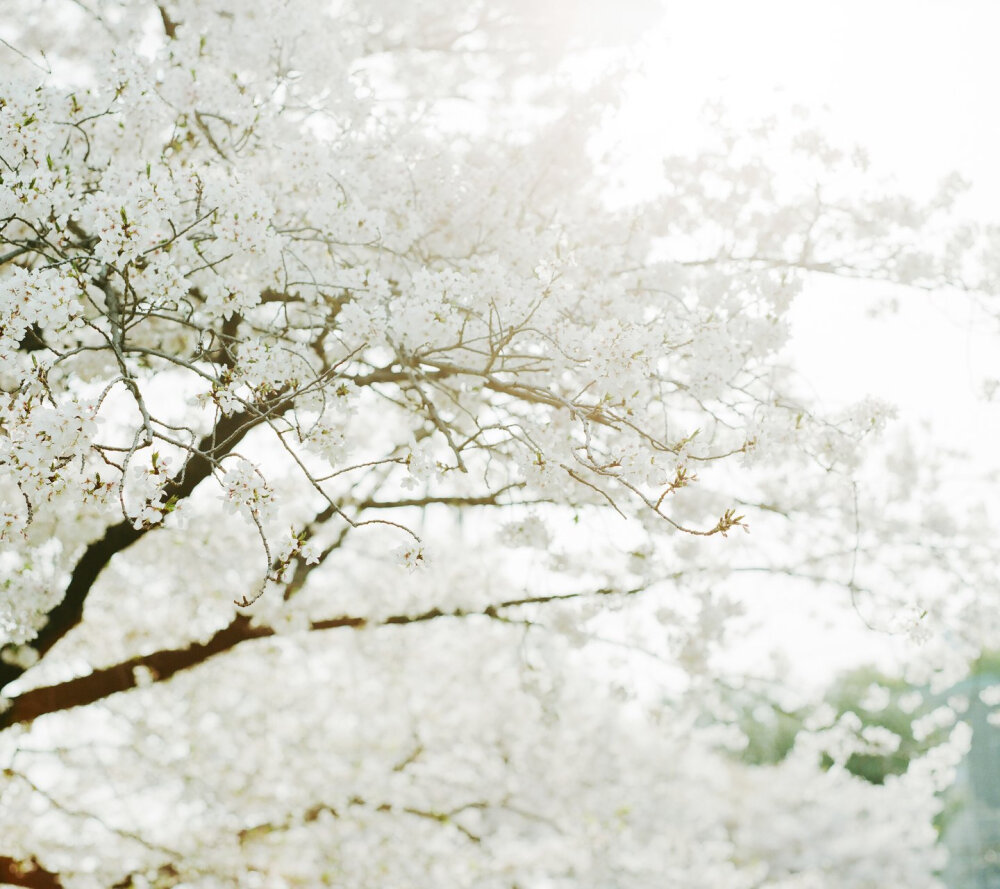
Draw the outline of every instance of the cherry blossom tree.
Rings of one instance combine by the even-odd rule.
[[[22,886],[439,886],[932,887],[941,861],[931,822],[963,741],[958,733],[879,787],[849,774],[846,758],[875,744],[846,719],[813,724],[782,763],[752,766],[730,754],[746,740],[726,714],[717,661],[747,579],[789,578],[847,592],[862,621],[938,640],[961,661],[997,637],[997,612],[979,595],[992,573],[983,520],[942,500],[939,458],[908,438],[878,439],[892,411],[874,399],[828,416],[802,396],[786,354],[789,305],[814,274],[987,294],[996,288],[995,234],[948,221],[956,179],[923,204],[896,196],[868,178],[865,156],[835,148],[804,123],[781,121],[735,131],[720,119],[701,154],[666,158],[663,179],[643,202],[615,203],[595,140],[621,93],[615,50],[638,27],[604,3],[418,2],[7,0],[0,4],[0,541],[0,760],[0,878]],[[776,172],[769,161],[779,141],[789,162]]]

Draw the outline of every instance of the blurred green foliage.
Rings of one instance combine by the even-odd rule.
[[[823,702],[834,710],[836,720],[846,713],[855,713],[860,720],[862,732],[867,727],[882,727],[900,738],[897,750],[880,753],[855,753],[846,761],[846,768],[852,773],[874,784],[882,784],[888,776],[903,774],[912,759],[923,754],[945,739],[950,727],[939,728],[925,735],[914,731],[914,724],[945,701],[896,677],[890,677],[869,665],[839,676],[825,695]],[[796,737],[815,708],[784,709],[765,692],[744,687],[727,689],[724,699],[737,715],[735,722],[748,739],[747,746],[737,755],[749,764],[766,764],[781,761],[793,747]],[[832,767],[833,759],[824,756],[824,767]]]

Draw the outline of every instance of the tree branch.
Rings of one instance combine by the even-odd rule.
[[[371,509],[388,509],[412,507],[422,508],[430,505],[439,504],[460,507],[510,505],[518,505],[516,501],[510,504],[502,504],[499,500],[500,496],[509,491],[525,487],[525,483],[519,482],[507,485],[487,495],[453,496],[428,496],[413,498],[403,498],[395,500],[382,500],[368,499],[359,503],[358,508],[362,510]]]
[[[134,527],[130,521],[124,520],[106,529],[103,537],[88,546],[74,568],[63,599],[48,614],[45,622],[31,645],[41,658],[61,639],[82,621],[85,600],[99,575],[114,556],[129,547],[156,526]],[[289,399],[276,399],[254,411],[247,411],[220,418],[213,430],[203,437],[179,471],[164,487],[164,501],[179,501],[189,496],[199,484],[209,476],[219,459],[234,448],[250,430],[275,413],[287,410],[291,403]],[[0,691],[23,674],[28,668],[14,663],[0,662]]]
[[[157,7],[160,14],[165,35],[171,40],[176,39],[176,31],[178,23],[172,20],[169,16],[164,6],[161,4]]]
[[[57,873],[49,871],[42,867],[34,857],[27,861],[5,856],[0,856],[0,883],[32,889],[63,889],[63,885]]]
[[[273,637],[278,632],[270,626],[253,625],[246,615],[238,615],[205,643],[193,643],[183,648],[167,649],[135,657],[66,682],[30,690],[20,695],[0,717],[0,730],[19,724],[29,724],[40,716],[84,706],[142,685],[144,674],[154,682],[163,682],[179,672],[192,668],[249,640]],[[511,608],[593,597],[636,595],[647,588],[639,587],[627,590],[604,588],[587,592],[511,599],[476,610],[458,609],[443,611],[437,608],[413,615],[406,614],[394,615],[378,620],[346,615],[311,622],[308,630],[314,632],[343,628],[361,629],[371,626],[398,626],[426,622],[442,618],[486,617],[505,622],[502,611]]]

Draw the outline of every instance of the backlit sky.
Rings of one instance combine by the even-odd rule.
[[[668,3],[664,26],[646,36],[641,52],[646,79],[631,92],[620,131],[632,154],[631,178],[637,183],[658,170],[658,157],[695,136],[699,109],[709,100],[722,99],[735,118],[786,114],[797,103],[823,115],[820,123],[836,143],[860,143],[870,151],[873,173],[894,176],[900,192],[925,195],[946,175],[955,170],[974,183],[962,210],[983,220],[1000,221],[1000,52],[1000,3],[989,0],[751,0],[694,0]],[[1000,469],[1000,407],[981,398],[984,377],[1000,377],[1000,340],[987,335],[965,301],[953,294],[892,293],[884,286],[818,279],[799,300],[794,311],[794,358],[820,402],[831,406],[874,394],[897,405],[904,420],[925,419],[933,436],[946,445],[972,446],[982,470]],[[774,629],[773,636],[817,683],[834,670],[893,647],[850,624],[851,615],[832,607],[824,617],[842,627],[842,634],[805,632],[799,595],[776,590],[762,597],[762,616]],[[885,295],[901,296],[899,313],[874,321],[867,313]]]

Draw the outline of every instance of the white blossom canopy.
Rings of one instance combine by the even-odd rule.
[[[788,306],[811,275],[841,275],[986,296],[997,288],[996,232],[946,222],[959,181],[921,205],[870,183],[863,154],[840,151],[803,123],[785,120],[738,132],[719,121],[701,155],[669,157],[647,200],[616,208],[591,138],[614,109],[621,70],[581,88],[580,60],[607,60],[639,25],[600,0],[583,3],[197,0],[2,0],[0,24],[0,688],[10,701],[0,720],[0,877],[23,886],[247,886],[706,887],[933,886],[938,859],[931,822],[962,737],[882,787],[821,766],[812,735],[776,766],[742,764],[715,698],[715,656],[737,609],[732,582],[779,575],[846,590],[862,618],[881,628],[907,627],[966,658],[998,638],[987,522],[942,498],[940,461],[911,440],[869,447],[892,412],[874,399],[832,417],[812,408],[787,364]],[[866,743],[851,727],[820,726],[824,744]],[[651,676],[629,680],[635,656],[648,658]]]

